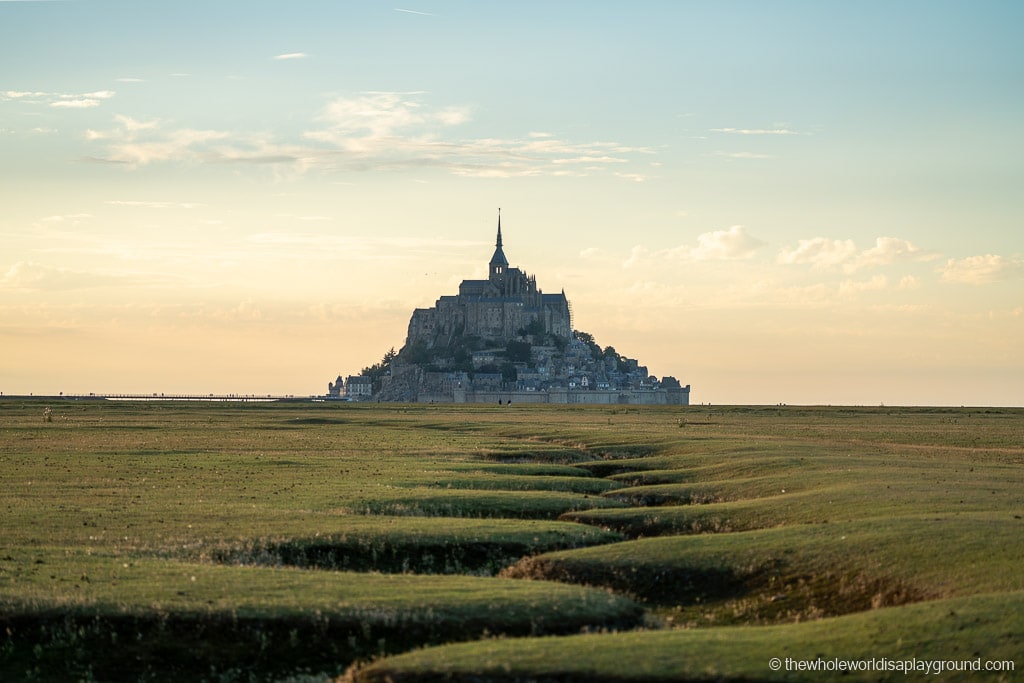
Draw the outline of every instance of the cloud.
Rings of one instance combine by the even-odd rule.
[[[436,16],[430,13],[408,9],[400,8],[394,8],[394,11],[404,13],[422,16]]]
[[[129,282],[134,282],[135,278],[130,276],[112,275],[54,267],[32,262],[21,261],[14,264],[0,277],[0,290],[33,291],[67,291],[116,285],[121,286]]]
[[[371,92],[332,98],[313,119],[314,126],[300,134],[300,140],[281,141],[271,132],[247,133],[170,127],[166,121],[137,119],[122,115],[115,116],[116,125],[107,130],[87,130],[85,140],[103,144],[104,152],[87,156],[84,161],[112,163],[133,167],[162,162],[290,165],[292,171],[305,172],[316,169],[326,172],[384,172],[437,169],[459,176],[490,178],[530,177],[543,175],[580,177],[607,171],[617,165],[614,175],[634,183],[647,177],[624,167],[638,154],[653,154],[652,150],[613,142],[571,142],[546,133],[528,133],[524,139],[456,138],[452,131],[472,120],[473,108],[467,105],[431,106],[422,92]]]
[[[419,92],[369,92],[356,97],[339,97],[327,104],[319,118],[329,126],[326,131],[306,135],[336,142],[357,133],[364,133],[376,137],[390,136],[411,128],[436,125],[451,126],[469,121],[469,110],[464,107],[449,107],[438,110],[431,110],[418,99]]]
[[[714,155],[726,158],[737,159],[765,159],[772,158],[772,155],[752,152],[732,152],[718,151],[714,153]]]
[[[197,147],[203,146],[207,143],[228,138],[230,134],[222,131],[185,129],[168,132],[162,139],[140,141],[132,139],[113,146],[111,159],[137,165],[143,165],[155,162],[198,158]]]
[[[115,120],[119,122],[126,130],[133,133],[139,131],[156,129],[160,127],[160,120],[141,121],[125,115],[116,115]]]
[[[7,100],[23,100],[30,101],[39,100],[50,96],[51,94],[46,92],[28,91],[20,91],[8,90],[0,94]]]
[[[290,53],[280,54],[273,57],[273,59],[278,60],[290,60],[303,59],[308,58],[308,54],[300,52]]]
[[[198,203],[187,203],[175,202],[153,201],[127,200],[107,200],[103,204],[114,206],[140,207],[161,209],[172,208],[178,208],[191,209],[204,206],[206,204]]]
[[[291,231],[285,232],[275,231],[249,235],[240,246],[247,257],[254,259],[265,257],[279,263],[289,260],[307,264],[313,262],[337,263],[339,259],[346,262],[380,263],[401,261],[422,264],[424,257],[450,257],[453,253],[466,248],[480,248],[477,241],[424,237],[391,237],[382,235],[361,237],[313,232]]]
[[[919,278],[911,275],[902,277],[898,285],[898,289],[903,290],[915,290],[920,288],[921,284]]]
[[[815,268],[827,268],[837,266],[849,261],[856,253],[857,249],[855,243],[851,240],[831,240],[821,237],[799,240],[797,247],[781,249],[777,261],[782,264],[808,264]]]
[[[467,106],[430,107],[424,100],[422,92],[367,92],[354,97],[337,97],[325,106],[317,120],[324,125],[321,129],[305,132],[305,139],[324,145],[327,149],[310,152],[311,163],[357,171],[438,168],[460,176],[491,178],[529,177],[542,175],[563,176],[585,176],[613,165],[629,163],[629,155],[651,151],[613,142],[576,143],[559,139],[548,133],[529,132],[525,139],[453,139],[450,131],[472,119],[472,109]],[[629,176],[629,180],[640,180],[639,176]]]
[[[623,266],[632,267],[652,260],[663,261],[673,261],[680,260],[690,262],[734,260],[744,260],[752,258],[764,242],[750,235],[742,225],[734,225],[727,229],[707,232],[698,235],[696,246],[685,245],[668,249],[652,251],[642,246],[635,246]]]
[[[10,90],[0,93],[0,99],[20,101],[28,104],[47,105],[54,108],[80,109],[98,107],[102,101],[112,98],[116,95],[116,91],[106,90],[75,94],[59,93],[36,91],[19,91]]]
[[[876,274],[867,280],[859,281],[847,280],[840,283],[838,289],[838,293],[842,296],[852,296],[860,293],[872,291],[880,291],[888,288],[888,278],[880,274]]]
[[[71,222],[76,225],[83,220],[94,218],[93,214],[85,213],[78,213],[74,214],[53,215],[42,218],[41,221],[45,223],[58,223]]]
[[[120,126],[107,131],[87,130],[85,136],[88,141],[110,141],[106,155],[92,158],[97,161],[122,163],[134,166],[166,161],[201,160],[210,142],[228,139],[232,135],[224,131],[185,129],[164,131],[161,121],[140,121],[131,117],[119,115],[114,118]]]
[[[1016,276],[1020,276],[1024,269],[1020,260],[1007,258],[999,255],[987,254],[957,259],[948,259],[945,264],[938,269],[941,275],[941,279],[946,282],[974,285],[982,285]]]
[[[56,108],[90,108],[99,106],[101,102],[97,99],[69,99],[65,100],[64,99],[53,102],[51,102],[49,106]]]
[[[727,229],[703,233],[697,237],[697,247],[689,249],[688,255],[691,260],[730,260],[751,258],[759,247],[763,246],[764,243],[748,234],[743,225],[734,225]]]
[[[767,129],[748,129],[726,128],[715,128],[709,130],[712,132],[746,135],[798,135],[799,133],[785,128]]]
[[[937,254],[922,249],[906,240],[893,237],[877,237],[874,246],[864,250],[859,250],[853,240],[837,240],[820,237],[815,238],[799,240],[795,247],[785,247],[778,253],[777,262],[786,265],[809,265],[813,268],[821,270],[839,268],[848,273],[865,268],[885,265],[898,261],[924,261],[938,258]]]
[[[923,250],[907,240],[893,237],[878,237],[874,246],[861,252],[853,265],[856,269],[873,266],[886,265],[898,261],[924,261],[936,259],[940,256],[934,252]]]

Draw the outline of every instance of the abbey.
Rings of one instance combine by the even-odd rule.
[[[462,280],[457,294],[441,296],[432,307],[415,309],[410,319],[406,341],[400,352],[388,351],[381,362],[364,369],[359,376],[339,377],[328,385],[328,396],[340,399],[417,402],[486,403],[555,403],[688,405],[690,388],[669,375],[659,380],[635,359],[627,358],[610,346],[601,349],[589,333],[573,330],[572,309],[564,291],[548,295],[539,288],[535,277],[509,265],[503,249],[501,218],[499,212],[495,249],[489,262],[487,280]]]
[[[405,348],[410,348],[419,343],[430,349],[449,346],[459,337],[467,335],[487,340],[507,340],[525,334],[527,330],[568,340],[572,331],[569,303],[563,290],[560,294],[544,294],[537,286],[536,278],[510,265],[503,251],[500,215],[499,215],[495,250],[489,264],[489,276],[487,280],[464,280],[460,285],[458,295],[442,296],[430,309],[415,309],[409,324]]]

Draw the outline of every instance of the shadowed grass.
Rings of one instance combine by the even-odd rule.
[[[0,677],[7,679],[95,676],[104,679],[180,680],[200,675],[258,677],[303,666],[337,672],[354,659],[401,651],[420,644],[477,638],[489,634],[530,635],[577,632],[581,629],[631,627],[638,623],[641,610],[626,599],[604,592],[557,584],[512,582],[489,578],[310,571],[246,567],[69,553],[21,551],[3,558],[4,584],[0,599]]]
[[[197,555],[219,562],[239,564],[284,565],[353,571],[493,574],[522,557],[558,549],[574,548],[622,540],[620,535],[584,525],[534,520],[443,518],[430,517],[416,518],[377,516],[346,516],[319,519],[315,534],[304,528],[280,529],[272,536],[208,544],[197,550]]]
[[[409,487],[377,492],[369,499],[352,501],[347,510],[360,514],[533,519],[554,519],[567,512],[583,509],[621,507],[624,503],[603,497],[552,491],[526,491],[443,489],[428,487]]]

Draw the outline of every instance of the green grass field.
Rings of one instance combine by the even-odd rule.
[[[319,680],[342,675],[357,681],[500,680],[820,680],[822,675],[769,667],[772,657],[1003,661],[1002,671],[946,671],[942,680],[1014,680],[1005,662],[1024,667],[1024,409],[974,409],[743,407],[406,406],[317,403],[216,404],[2,399],[0,403],[0,680]],[[850,673],[852,680],[906,679],[902,671]]]

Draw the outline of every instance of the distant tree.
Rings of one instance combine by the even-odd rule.
[[[525,333],[536,337],[540,337],[544,336],[546,332],[544,322],[539,318],[535,318],[525,329]]]
[[[390,373],[391,366],[397,355],[393,347],[383,355],[382,361],[371,366],[362,368],[361,375],[371,378],[373,392],[377,393],[380,389],[382,385],[382,378],[386,376]]]
[[[464,346],[460,346],[453,350],[452,359],[452,363],[457,366],[461,366],[467,363],[471,364],[472,358],[471,352]]]
[[[404,361],[412,364],[423,365],[432,362],[434,354],[427,347],[425,342],[421,340],[417,340],[412,344],[404,349],[402,354]],[[388,357],[385,354],[385,359]]]
[[[508,361],[513,363],[517,362],[528,363],[531,358],[531,353],[532,345],[527,342],[511,340],[506,344],[506,357]]]
[[[502,376],[502,380],[505,382],[514,382],[517,378],[517,370],[512,362],[504,362],[500,369]]]
[[[576,339],[587,346],[594,360],[602,360],[602,351],[600,347],[596,342],[593,336],[589,333],[577,330],[572,333]]]
[[[594,344],[594,337],[589,333],[577,330],[572,333],[576,339],[588,345]]]

